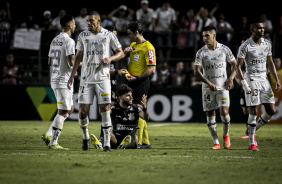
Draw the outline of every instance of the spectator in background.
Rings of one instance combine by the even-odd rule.
[[[2,84],[11,85],[16,85],[18,84],[20,79],[21,79],[21,75],[20,73],[19,66],[16,64],[14,64],[14,55],[10,53],[8,55],[7,53],[6,59],[7,63],[6,64],[3,68],[2,80]]]
[[[270,41],[271,42],[272,42],[271,35],[273,28],[271,20],[267,19],[267,17],[265,13],[263,13],[262,15],[261,13],[260,20],[263,24],[264,26],[264,32],[265,30],[264,34],[264,38]]]
[[[10,10],[10,5],[7,1],[6,6],[6,10],[5,8],[1,8],[0,13],[0,51],[1,49],[0,54],[3,57],[5,57],[8,52],[10,47],[11,39],[13,32],[14,31],[12,25],[12,20]],[[1,63],[1,69],[3,65]]]
[[[131,9],[124,5],[122,5],[120,6],[112,11],[112,12],[108,14],[108,18],[113,21],[114,24],[117,29],[118,35],[119,40],[123,48],[129,46],[130,44],[130,40],[127,35],[127,26],[134,17],[135,12]],[[117,14],[118,12],[118,16],[114,16]]]
[[[177,61],[176,68],[175,72],[172,73],[172,87],[174,88],[181,87],[185,87],[186,79],[186,74],[184,70],[184,63],[183,61],[179,61],[178,63]]]
[[[183,49],[188,46],[189,47],[193,47],[195,43],[195,39],[197,24],[197,15],[194,14],[194,10],[193,9],[189,9],[186,13],[186,14],[181,16],[178,26],[177,44],[177,48],[179,49]]]
[[[156,9],[153,19],[153,25],[154,31],[157,35],[157,44],[159,48],[158,49],[158,54],[161,62],[162,62],[164,61],[163,51],[162,49],[164,48],[168,49],[166,51],[166,56],[165,61],[168,61],[169,61],[171,53],[172,45],[172,29],[174,24],[175,26],[176,22],[176,15],[175,10],[171,7],[169,2],[165,2],[162,6]]]
[[[113,26],[113,22],[112,21],[108,19],[106,14],[102,14],[101,16],[101,20],[100,25],[104,28],[108,27],[109,26]]]
[[[62,30],[60,23],[61,16],[62,17],[67,14],[66,13],[65,9],[61,9],[59,12],[58,16],[53,19],[49,27],[49,30],[54,30],[56,31],[56,35],[60,33]]]
[[[77,41],[77,36],[78,38],[79,33],[85,30],[87,30],[87,15],[88,13],[87,8],[83,7],[80,10],[80,15],[75,17],[76,28],[75,29],[75,41]]]
[[[188,78],[189,76],[188,83],[188,87],[196,88],[200,88],[202,86],[202,82],[199,76],[197,75],[195,65],[195,61],[192,61],[190,64],[190,70],[188,72]]]
[[[154,12],[155,11],[151,8],[149,8],[149,1],[147,0],[142,0],[141,3],[141,8],[136,11],[136,20],[140,22],[142,24],[144,32],[148,32],[153,31],[153,27],[152,23]]]
[[[276,70],[277,76],[279,80],[280,84],[282,84],[282,67],[281,58],[277,57],[276,56],[273,60]],[[270,77],[269,77],[271,85],[274,90],[275,87],[275,80],[271,74]]]
[[[43,20],[39,26],[39,29],[42,30],[48,30],[50,25],[52,21],[51,15],[51,11],[47,10],[45,12],[44,10],[43,16]]]
[[[39,29],[39,25],[35,23],[35,22],[32,15],[30,14],[28,14],[26,19],[25,21],[21,23],[20,28],[33,29],[37,30]]]
[[[220,13],[218,17],[217,26],[217,41],[225,45],[229,45],[230,42],[232,38],[234,30],[230,23],[225,20],[225,17],[223,13]]]
[[[158,74],[158,86],[166,87],[170,87],[171,85],[171,78],[170,67],[169,67],[167,62],[162,62],[161,65],[161,67]]]

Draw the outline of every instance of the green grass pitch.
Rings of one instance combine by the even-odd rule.
[[[90,151],[81,151],[82,134],[77,121],[66,121],[59,141],[60,145],[70,149],[69,151],[57,150],[49,150],[41,139],[41,135],[49,128],[51,122],[33,121],[0,121],[0,184],[29,183],[39,184],[62,183],[75,184],[79,183],[88,184],[108,184],[112,183],[119,184],[186,184],[203,183],[230,184],[234,183],[243,184],[253,183],[260,184],[268,184],[281,183],[282,177],[282,125],[266,125],[258,131],[256,137],[260,151],[248,151],[248,139],[240,139],[247,127],[243,124],[230,124],[231,149],[209,150],[213,145],[206,123],[154,123],[148,122],[148,128],[152,149],[140,150],[113,150],[109,153],[105,153],[101,150],[97,150],[91,145]],[[100,122],[90,122],[89,132],[99,136],[100,128]],[[221,145],[223,148],[222,131],[222,124],[218,123],[218,134]]]

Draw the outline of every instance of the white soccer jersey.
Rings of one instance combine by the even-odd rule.
[[[227,62],[231,62],[236,59],[235,58],[230,49],[226,46],[217,42],[217,43],[216,47],[214,51],[209,50],[207,46],[206,45],[201,48],[196,54],[195,65],[199,65],[202,67],[203,71],[203,75],[212,83],[216,86],[218,90],[223,90],[225,89],[224,84],[227,78],[226,66],[226,60]],[[209,88],[207,84],[203,83],[201,88]]]
[[[51,87],[54,88],[67,88],[67,83],[71,74],[72,68],[67,61],[67,56],[71,55],[75,55],[75,42],[72,38],[71,39],[67,33],[62,32],[52,40],[50,47],[48,56],[51,58]]]
[[[261,38],[261,43],[262,44],[258,45],[253,41],[252,37],[248,39],[240,46],[238,56],[236,57],[244,59],[245,64],[246,68],[246,71],[244,75],[244,78],[258,81],[262,81],[266,80],[267,74],[266,76],[267,67],[266,69],[267,56],[271,56],[272,54],[271,48],[271,44],[267,39]]]
[[[88,29],[80,33],[78,39],[76,49],[82,51],[83,51],[83,58],[81,72],[81,83],[99,83],[110,80],[110,75],[109,71],[110,67],[110,64],[106,65],[100,63],[102,58],[106,58],[111,56],[112,49],[115,50],[122,47],[117,38],[112,32],[105,29],[101,27],[101,31],[96,35],[92,34]]]

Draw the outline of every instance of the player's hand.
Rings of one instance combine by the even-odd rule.
[[[78,76],[78,72],[76,70],[74,77],[77,78]]]
[[[276,80],[275,86],[275,90],[276,88],[278,93],[281,89],[281,85],[278,80],[277,82]]]
[[[99,61],[101,61],[100,64],[102,64],[106,65],[110,63],[112,61],[108,58],[103,58]]]
[[[122,69],[118,70],[118,75],[123,77],[127,75],[126,74],[129,72],[125,69]]]
[[[146,108],[147,96],[144,94],[143,93],[141,104],[142,102],[142,107],[143,109]]]
[[[132,47],[128,47],[124,49],[124,53],[126,56],[126,54],[134,51]]]
[[[70,91],[71,87],[70,87],[73,83],[73,77],[70,77],[67,84],[67,87]]]
[[[133,82],[137,80],[137,78],[133,76],[129,75],[127,75],[126,78],[128,82]]]
[[[241,83],[245,92],[248,94],[251,94],[253,91],[247,83],[246,80],[242,80]]]
[[[225,83],[225,88],[228,90],[230,90],[234,87],[233,80],[228,79]]]
[[[213,91],[217,91],[217,89],[215,85],[211,83],[208,85],[210,90]]]

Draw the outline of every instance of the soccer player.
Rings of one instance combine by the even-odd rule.
[[[60,19],[60,23],[63,29],[61,33],[53,39],[50,46],[48,62],[50,66],[51,72],[51,86],[54,92],[57,102],[57,107],[58,109],[57,114],[52,123],[48,131],[44,133],[42,137],[43,141],[47,144],[50,149],[65,149],[58,144],[58,139],[61,133],[65,119],[73,112],[73,86],[67,87],[67,83],[71,74],[72,66],[74,65],[75,51],[75,41],[70,37],[72,33],[74,33],[76,27],[74,18],[69,15],[65,15]]]
[[[133,103],[141,107],[142,105],[141,101],[144,94],[147,96],[149,91],[150,81],[149,77],[155,73],[156,69],[156,58],[155,49],[153,45],[147,40],[143,36],[143,30],[140,22],[136,21],[131,21],[127,27],[127,32],[128,36],[132,42],[130,46],[124,49],[124,53],[130,56],[130,60],[128,68],[128,72],[133,76],[126,76],[128,86],[133,89]],[[147,130],[147,126],[146,121],[140,118],[138,124],[138,128],[137,133],[139,141],[138,144],[138,148],[151,148]]]
[[[223,132],[224,148],[227,149],[231,146],[229,135],[229,128],[230,122],[229,109],[230,101],[229,96],[229,92],[233,87],[233,80],[236,74],[235,68],[236,60],[231,51],[227,46],[221,44],[216,41],[216,28],[212,26],[208,26],[203,29],[202,35],[205,45],[197,51],[196,56],[195,65],[197,74],[199,75],[203,82],[202,87],[202,94],[203,108],[206,113],[207,119],[207,123],[214,145],[211,149],[221,149],[218,139],[216,125],[216,115],[215,110],[219,108],[221,118],[223,126]],[[226,66],[228,61],[231,65],[231,73],[228,79],[227,77]],[[203,74],[201,71],[202,68]]]
[[[237,72],[241,81],[245,94],[246,104],[249,109],[249,116],[247,124],[248,128],[249,142],[249,150],[259,151],[255,143],[255,132],[269,121],[276,111],[275,108],[275,102],[274,95],[266,75],[267,71],[267,64],[269,70],[271,74],[275,80],[275,89],[280,90],[281,86],[279,82],[274,64],[273,65],[272,53],[271,49],[272,49],[271,43],[267,40],[263,38],[264,34],[264,28],[263,24],[259,21],[254,21],[250,26],[252,36],[248,39],[240,46],[238,54],[238,61],[236,66]],[[257,105],[263,104],[265,111],[259,118],[256,123],[257,113]],[[242,73],[241,68],[245,60],[246,70],[244,77]]]
[[[88,116],[90,105],[93,103],[94,95],[96,95],[98,102],[102,118],[102,126],[104,134],[104,152],[111,152],[110,143],[111,123],[110,112],[111,94],[110,75],[109,71],[111,62],[114,61],[119,60],[125,56],[121,47],[122,47],[116,36],[112,32],[105,29],[100,26],[101,19],[99,13],[96,11],[91,11],[88,16],[87,21],[88,30],[83,31],[79,34],[76,48],[77,50],[74,66],[70,78],[68,82],[68,86],[73,83],[73,77],[79,66],[79,64],[82,60],[81,78],[78,97],[79,109],[79,115],[78,119],[82,131],[83,137],[82,150],[89,150],[89,140],[90,138],[88,130],[89,121]],[[115,52],[115,55],[111,55],[112,48]]]
[[[146,95],[143,95],[141,103],[142,103],[142,108],[136,105],[132,104],[133,99],[132,94],[133,90],[125,84],[121,84],[117,89],[118,103],[113,104],[111,107],[111,117],[113,125],[113,131],[111,134],[111,147],[114,148],[128,149],[133,148],[137,148],[138,140],[137,134],[138,122],[139,118],[143,119],[147,121],[149,120],[149,114],[146,107],[146,102],[147,98]]]

